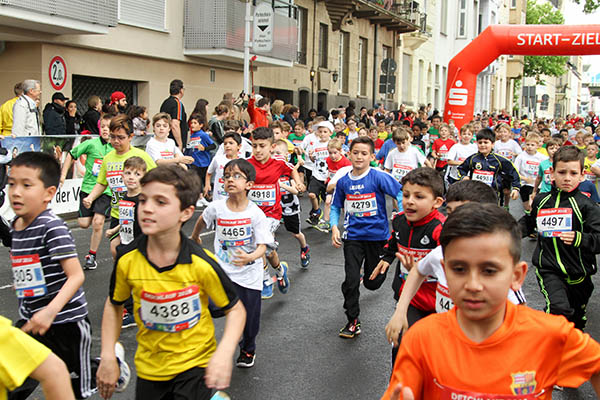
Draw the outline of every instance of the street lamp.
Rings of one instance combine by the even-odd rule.
[[[316,74],[315,69],[311,67],[310,74],[310,80],[311,82],[314,81],[315,75]]]
[[[334,83],[337,83],[339,75],[338,76],[338,71],[336,70],[337,71],[333,71],[332,78]]]

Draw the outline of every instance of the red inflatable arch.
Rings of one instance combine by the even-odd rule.
[[[448,69],[446,97],[444,112],[444,119],[447,123],[451,118],[459,128],[473,119],[477,75],[498,57],[504,54],[519,55],[587,55],[600,54],[600,25],[491,25],[485,30],[449,62]]]

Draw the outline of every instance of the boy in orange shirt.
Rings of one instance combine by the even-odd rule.
[[[409,329],[403,339],[390,383],[382,399],[459,399],[478,398],[551,400],[553,385],[577,387],[589,379],[597,395],[600,394],[600,345],[561,316],[555,316],[507,302],[508,289],[518,290],[522,284],[527,272],[527,262],[520,261],[521,237],[519,226],[509,213],[495,205],[468,203],[459,207],[448,218],[441,232],[440,240],[444,254],[443,264],[447,278],[449,293],[456,307],[446,313],[433,315],[418,322]]]

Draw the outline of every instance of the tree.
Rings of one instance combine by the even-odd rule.
[[[542,75],[555,76],[557,77],[563,75],[566,71],[565,67],[569,57],[559,56],[525,56],[524,63],[524,75],[530,77],[535,77],[537,83],[543,85]],[[559,25],[564,24],[564,17],[560,11],[555,9],[550,3],[545,3],[539,4],[534,0],[527,0],[526,24],[555,24]],[[599,1],[597,0],[585,0],[588,1]]]
[[[588,14],[593,12],[597,9],[600,8],[600,0],[573,0],[578,4],[584,3],[584,7],[583,11]]]

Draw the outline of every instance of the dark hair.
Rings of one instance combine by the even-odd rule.
[[[59,185],[61,173],[61,167],[55,158],[49,154],[41,152],[30,152],[21,153],[11,161],[10,165],[13,167],[23,166],[39,170],[39,178],[43,183],[45,188],[52,187],[58,187]]]
[[[551,130],[549,128],[545,127],[541,129],[540,133],[546,132],[551,133]]]
[[[567,132],[568,134],[569,130],[565,128],[561,128],[563,129],[560,129],[559,134],[563,132]]]
[[[236,132],[232,130],[230,131],[226,131],[223,137],[223,141],[224,143],[225,139],[230,138],[234,140],[238,145],[241,145],[242,141],[241,136]]]
[[[107,120],[111,121],[114,116],[115,115],[108,113],[104,113],[106,114],[102,114],[102,117],[101,115],[100,120]]]
[[[252,134],[252,139],[255,140],[269,140],[272,144],[274,140],[274,134],[272,128],[260,127],[254,130]]]
[[[223,172],[230,171],[237,167],[246,177],[248,181],[255,181],[256,177],[256,172],[255,168],[251,163],[244,159],[235,159],[228,162],[224,167]]]
[[[242,126],[241,121],[237,120],[233,119],[235,120],[225,120],[224,123],[224,130],[227,131],[237,131],[237,130],[242,128]]]
[[[194,172],[190,170],[185,170],[177,165],[172,164],[170,165],[160,165],[146,173],[140,181],[142,187],[152,182],[158,182],[173,186],[175,189],[177,197],[180,201],[180,209],[183,210],[191,206],[195,205],[199,197],[201,184],[198,175]]]
[[[132,105],[129,111],[129,116],[132,120],[137,117],[139,117],[148,109],[144,106]]]
[[[556,170],[558,161],[566,162],[579,161],[581,168],[582,172],[584,168],[585,156],[584,152],[579,149],[575,146],[569,145],[571,146],[563,146],[557,150],[553,157],[553,169]]]
[[[170,95],[176,95],[180,93],[181,89],[185,88],[184,87],[183,81],[179,79],[175,79],[170,82],[169,91]]]
[[[197,121],[199,125],[200,124],[204,129],[207,125],[207,122],[205,117],[203,115],[199,114],[193,114],[189,117],[188,122],[188,124],[193,120]]]
[[[191,114],[198,114],[203,115],[207,120],[207,110],[206,106],[210,103],[205,99],[202,99],[202,98],[197,101],[194,109]]]
[[[123,114],[118,114],[118,115],[114,117],[111,119],[110,128],[109,128],[111,132],[114,132],[120,129],[124,129],[128,135],[132,135],[133,133],[130,127],[129,121],[129,117],[127,115]]]
[[[432,114],[431,120],[433,121],[435,119],[439,119],[441,122],[442,118],[439,114],[434,114],[433,116]]]
[[[425,167],[421,167],[412,170],[402,178],[402,184],[405,185],[409,183],[430,188],[434,197],[442,197],[444,192],[444,186],[443,179],[437,171],[431,168]]]
[[[145,173],[147,169],[147,165],[146,163],[141,157],[137,156],[132,156],[125,160],[124,164],[123,165],[123,171],[127,168],[133,169],[141,171]]]
[[[275,121],[270,122],[268,127],[271,129],[275,129],[278,128],[282,130],[283,132],[283,127],[282,122],[278,120],[273,120]]]
[[[23,94],[23,82],[19,82],[14,85],[14,94],[17,96],[19,96]]]
[[[520,260],[521,252],[521,230],[519,225],[509,212],[502,208],[494,204],[483,204],[474,202],[462,205],[449,215],[443,226],[440,237],[440,243],[444,252],[449,244],[455,239],[470,238],[486,234],[503,233],[508,235],[510,240],[509,251],[515,264]]]
[[[296,112],[299,112],[299,108],[295,106],[291,106],[288,111],[289,114],[292,114]]]
[[[267,97],[262,97],[262,98],[258,100],[256,104],[259,108],[264,106],[270,104],[270,99]]]
[[[476,139],[477,141],[482,140],[490,140],[493,144],[496,138],[496,137],[494,133],[491,129],[487,128],[482,128],[484,129],[479,130],[476,135]]]
[[[489,186],[483,182],[471,180],[461,180],[449,186],[446,196],[446,203],[457,201],[464,202],[472,202],[497,204],[498,199],[495,191]]]
[[[367,144],[369,147],[371,153],[374,154],[375,150],[375,145],[373,141],[367,136],[359,136],[352,140],[351,144],[350,145],[350,151],[352,151],[353,147],[357,144]]]
[[[219,104],[215,107],[214,112],[214,114],[218,116],[228,113],[230,110],[230,109],[227,105],[223,104]]]

